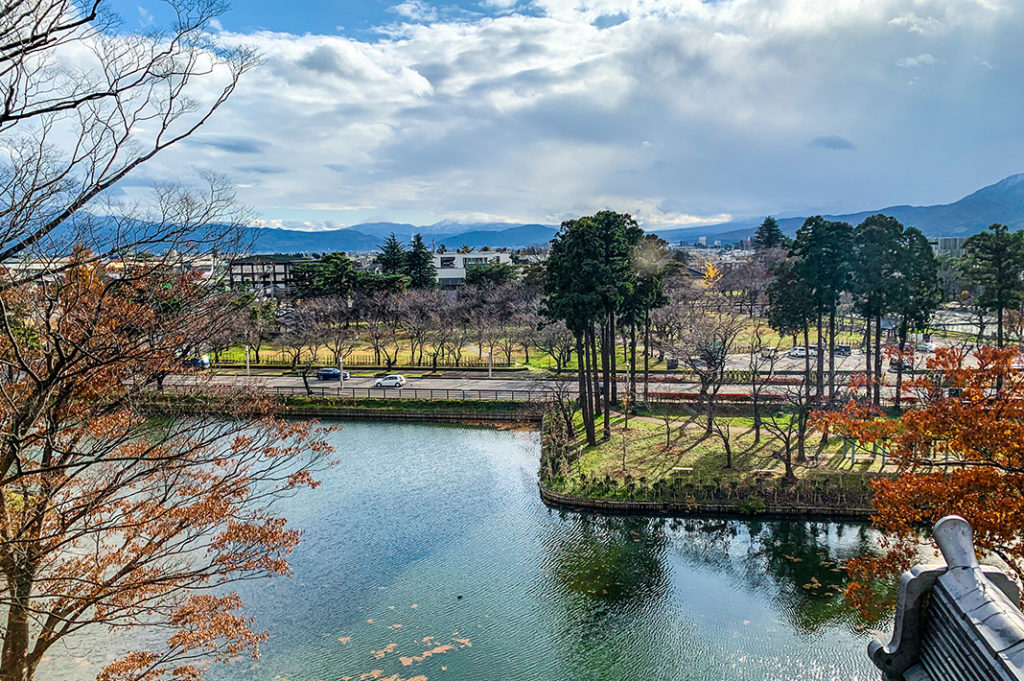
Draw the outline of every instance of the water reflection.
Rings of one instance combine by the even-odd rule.
[[[341,460],[314,495],[288,501],[281,511],[306,534],[292,558],[294,578],[241,585],[248,612],[271,636],[260,659],[213,670],[210,681],[336,681],[376,673],[378,679],[426,678],[432,681],[604,681],[612,679],[666,679],[752,681],[816,679],[874,681],[877,677],[864,652],[865,638],[838,593],[844,578],[835,565],[863,549],[869,538],[854,525],[603,517],[550,511],[538,499],[535,475],[539,444],[534,434],[417,426],[348,423],[334,436]],[[48,661],[42,681],[85,681],[93,678],[110,642],[96,640],[85,666],[67,658]]]

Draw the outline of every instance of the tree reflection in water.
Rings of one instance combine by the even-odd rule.
[[[667,603],[672,600],[669,561],[676,554],[692,568],[711,570],[740,589],[760,593],[776,604],[777,611],[797,633],[811,636],[835,626],[859,631],[871,624],[846,605],[843,594],[847,579],[844,562],[873,548],[872,534],[865,525],[814,522],[768,522],[710,519],[668,519],[562,514],[563,522],[571,524],[573,530],[552,533],[545,538],[544,578],[552,581],[552,587],[536,586],[551,593],[554,626],[586,634],[568,654],[584,656],[623,655],[629,647],[610,645],[611,636],[625,635],[650,645],[680,646],[679,635],[699,635]],[[598,666],[606,672],[615,670],[616,659],[605,659]],[[627,622],[634,631],[622,631],[619,625]]]
[[[670,587],[667,569],[666,552],[670,539],[660,520],[628,517],[603,517],[572,513],[561,515],[563,522],[572,526],[548,534],[544,540],[545,557],[540,576],[534,588],[548,606],[542,614],[560,634],[557,638],[569,644],[561,651],[565,668],[573,670],[572,679],[614,679],[618,673],[628,674],[637,668],[636,657],[645,655],[650,649],[670,650],[674,648],[678,627],[674,627],[667,603]],[[677,669],[671,660],[651,656],[651,678],[668,678]]]
[[[674,519],[669,522],[670,534],[679,539],[672,544],[687,557],[727,574],[744,588],[768,593],[792,627],[805,634],[814,634],[826,628],[841,626],[854,630],[861,630],[874,623],[863,618],[846,604],[843,594],[848,580],[844,565],[847,560],[876,549],[868,525],[820,522],[778,521],[768,522],[707,519]]]

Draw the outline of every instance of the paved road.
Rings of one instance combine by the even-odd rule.
[[[486,399],[519,400],[543,399],[542,394],[551,394],[557,385],[554,381],[496,374],[492,379],[482,376],[446,376],[421,378],[409,377],[401,392],[393,388],[374,389],[374,377],[355,377],[344,381],[343,396],[368,397],[415,397],[439,399]],[[235,385],[250,384],[254,390],[299,394],[305,393],[302,378],[297,376],[268,376],[219,375],[211,377],[215,383]],[[696,392],[700,388],[697,383],[652,380],[649,387],[652,393]],[[337,380],[323,381],[310,378],[310,387],[319,393],[337,394],[341,386]],[[720,389],[722,393],[750,393],[749,384],[727,384]],[[782,392],[782,387],[769,386],[762,392],[766,394]],[[624,381],[619,381],[619,390],[624,392],[626,388]],[[567,389],[574,392],[575,381],[568,383]]]

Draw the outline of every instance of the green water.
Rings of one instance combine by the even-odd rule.
[[[856,555],[869,540],[861,527],[833,524],[607,518],[547,510],[538,499],[536,481],[539,441],[535,433],[419,426],[346,423],[333,437],[341,463],[324,475],[320,489],[288,501],[281,510],[306,533],[293,558],[294,578],[243,585],[247,610],[271,636],[260,659],[214,669],[210,677],[219,681],[338,681],[364,678],[463,681],[669,679],[831,679],[847,681],[879,678],[865,656],[867,635],[856,632],[856,621],[837,594],[841,576],[830,561]],[[50,662],[50,679],[65,679],[96,669],[102,655],[71,651],[78,661],[72,666]]]

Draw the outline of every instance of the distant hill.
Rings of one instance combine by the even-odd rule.
[[[304,231],[275,228],[251,228],[254,253],[293,252],[329,252],[333,251],[362,252],[376,250],[392,232],[404,243],[408,243],[414,234],[420,233],[428,244],[438,246],[443,244],[451,251],[465,244],[475,248],[483,246],[517,248],[548,243],[557,231],[557,227],[537,224],[513,225],[502,223],[463,224],[447,222],[423,227],[397,223],[372,223],[331,230]]]
[[[375,251],[393,231],[403,243],[408,243],[414,233],[421,233],[428,245],[439,246],[443,244],[451,251],[465,244],[472,247],[517,248],[545,244],[558,232],[556,225],[495,223],[460,223],[447,220],[424,226],[405,223],[377,222],[330,230],[308,231],[279,228],[249,228],[253,253],[305,253],[343,251],[352,253]],[[824,217],[857,224],[870,215],[881,213],[895,217],[906,225],[918,227],[928,236],[969,236],[996,222],[1007,224],[1013,229],[1024,229],[1024,174],[1017,174],[981,189],[953,203],[933,206],[900,205],[848,214],[828,215]],[[702,236],[728,243],[752,237],[763,217],[756,217],[709,225],[680,229],[649,229],[671,243],[693,242]],[[115,225],[110,219],[96,217],[91,241],[101,245]],[[777,220],[785,233],[792,235],[804,221],[804,217],[785,217]],[[58,243],[69,242],[74,236],[62,229],[50,236]]]
[[[1014,230],[1024,228],[1024,174],[1016,174],[981,189],[953,203],[933,206],[918,206],[900,205],[848,214],[823,216],[829,219],[845,221],[855,225],[872,215],[880,213],[894,217],[907,226],[917,227],[927,236],[967,236],[976,233],[997,222],[1005,224]],[[763,218],[757,218],[684,229],[657,231],[661,237],[673,243],[681,241],[690,242],[702,236],[726,242],[736,241],[752,237]],[[778,219],[781,229],[792,236],[804,221],[804,216]]]

